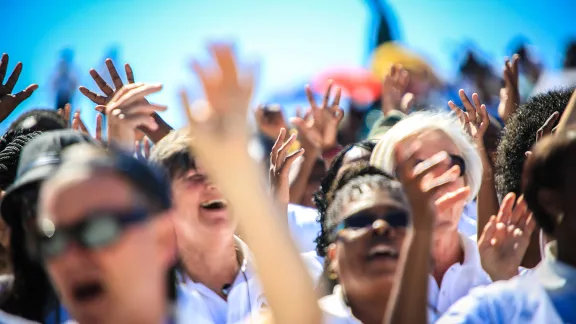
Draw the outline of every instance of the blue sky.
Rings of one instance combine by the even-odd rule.
[[[11,58],[10,69],[19,60],[25,64],[17,89],[22,89],[33,81],[41,86],[36,93],[20,107],[18,112],[35,107],[51,107],[54,100],[50,85],[59,51],[66,46],[73,49],[81,84],[93,89],[94,85],[87,72],[91,68],[101,68],[107,49],[116,45],[120,47],[119,65],[130,62],[138,81],[164,83],[165,90],[150,99],[170,105],[170,109],[162,116],[174,126],[181,126],[181,113],[176,94],[184,85],[194,92],[196,82],[188,67],[190,57],[205,58],[204,46],[209,39],[233,40],[237,42],[242,57],[250,61],[261,60],[261,77],[257,100],[262,100],[284,88],[302,84],[321,71],[338,66],[358,66],[366,64],[368,37],[371,24],[368,8],[362,0],[214,0],[210,1],[188,0],[51,0],[0,0],[3,8],[3,30],[0,51],[9,53]],[[576,5],[567,0],[532,1],[461,0],[390,0],[388,5],[396,16],[397,26],[401,40],[425,55],[434,63],[446,79],[454,74],[456,53],[463,44],[470,42],[481,48],[487,57],[499,63],[506,54],[510,40],[522,34],[533,43],[547,66],[554,69],[558,66],[565,41],[576,34],[576,24],[571,23]],[[89,124],[94,117],[93,106],[79,95],[74,105]]]

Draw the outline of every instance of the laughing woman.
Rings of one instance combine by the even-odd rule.
[[[330,203],[323,228],[327,229],[326,241],[328,262],[326,272],[333,286],[333,294],[320,299],[320,306],[324,314],[324,323],[382,323],[385,317],[389,318],[393,314],[387,314],[386,306],[389,302],[396,280],[395,275],[406,238],[412,237],[415,224],[412,212],[422,216],[417,219],[434,219],[428,215],[434,212],[433,195],[425,197],[406,197],[405,192],[413,196],[414,192],[377,168],[369,166],[364,162],[358,162],[341,174],[327,195]],[[435,172],[433,179],[446,178],[429,186],[431,193],[447,188],[458,176],[460,167],[450,167],[447,154],[442,154],[430,159],[427,167],[421,167],[419,173],[430,176]],[[460,197],[469,193],[467,186],[465,190],[461,190],[452,193],[452,197]],[[426,304],[426,285],[422,284],[422,299],[419,304]],[[419,314],[419,320],[426,321],[426,314]],[[430,314],[428,318],[433,319],[436,315]],[[416,204],[409,204],[410,199]],[[430,265],[429,261],[424,268]]]

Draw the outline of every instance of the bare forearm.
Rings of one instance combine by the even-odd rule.
[[[431,230],[411,230],[406,237],[400,258],[399,266],[396,272],[397,279],[394,284],[390,298],[386,307],[386,315],[384,319],[384,323],[411,323],[415,324],[422,323],[427,323],[428,291],[428,284],[431,260],[431,256],[430,247],[432,243],[432,234]]]
[[[317,155],[315,152],[311,153],[306,152],[303,157],[304,159],[301,165],[298,173],[294,181],[290,186],[290,202],[292,203],[299,204],[302,200],[307,185],[314,166],[316,161]]]
[[[485,227],[492,215],[497,215],[500,208],[495,186],[493,171],[488,157],[484,150],[480,151],[483,167],[483,172],[482,183],[477,198],[477,237],[480,238]]]
[[[274,217],[277,212],[267,191],[257,166],[247,157],[240,158],[236,157],[235,168],[220,168],[216,178],[221,188],[233,207],[235,216],[239,219],[244,237],[255,255],[259,276],[275,319],[275,323],[320,323],[321,313],[317,305],[316,297],[313,291],[313,283],[290,237],[286,225],[279,221],[278,217]],[[245,191],[246,187],[253,188]]]

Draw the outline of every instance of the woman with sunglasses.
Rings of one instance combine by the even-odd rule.
[[[449,157],[444,151],[423,162],[414,172],[429,180],[427,196],[415,194],[415,190],[405,186],[382,171],[363,162],[358,162],[343,171],[328,193],[329,206],[327,211],[325,228],[329,230],[327,254],[328,262],[327,273],[333,287],[333,294],[320,299],[320,305],[324,312],[325,323],[382,323],[387,312],[386,307],[391,296],[399,261],[406,241],[415,231],[421,234],[418,238],[423,239],[425,235],[421,233],[422,219],[432,225],[436,208],[433,204],[437,192],[445,191],[458,178],[460,171],[458,166],[451,166]],[[446,208],[454,201],[469,193],[469,188],[465,187],[449,193],[450,197],[440,208]],[[424,230],[431,242],[431,229]],[[420,162],[412,158],[413,167]],[[426,297],[426,285],[422,285],[424,292]],[[419,314],[425,321],[425,315]],[[424,268],[430,265],[426,262]]]
[[[480,255],[475,238],[468,237],[476,232],[475,225],[470,233],[462,232],[462,221],[471,221],[465,215],[465,206],[475,199],[480,187],[482,175],[482,163],[478,152],[471,139],[454,115],[436,112],[417,112],[404,119],[391,128],[381,139],[372,154],[370,163],[391,174],[396,171],[395,149],[400,141],[409,146],[418,141],[419,145],[415,158],[419,161],[424,161],[442,151],[447,153],[450,164],[459,167],[461,176],[437,194],[436,199],[449,192],[458,190],[466,186],[470,188],[469,195],[456,202],[448,209],[436,212],[431,249],[433,264],[429,279],[429,304],[440,313],[445,312],[451,305],[464,296],[474,287],[491,283],[490,277],[482,267]]]

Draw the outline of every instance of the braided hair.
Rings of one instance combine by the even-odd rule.
[[[321,248],[325,249],[334,242],[331,232],[340,218],[340,213],[344,208],[345,201],[349,201],[351,196],[361,192],[364,187],[383,189],[390,192],[394,197],[401,201],[406,202],[401,184],[392,177],[380,169],[369,165],[367,161],[359,161],[353,163],[351,167],[347,169],[335,180],[326,196],[329,206],[325,214],[324,223],[321,224],[322,232],[317,242],[317,250]],[[324,264],[324,271],[317,290],[321,294],[326,294],[331,292],[338,281],[329,278],[331,260],[325,257]],[[324,249],[324,256],[326,252]]]
[[[325,236],[326,229],[324,227],[327,208],[328,210],[329,202],[327,199],[327,194],[334,182],[339,171],[343,164],[344,157],[347,152],[356,147],[372,152],[376,144],[374,141],[366,140],[356,143],[347,145],[336,155],[332,162],[330,167],[327,171],[325,177],[321,180],[320,187],[313,195],[313,200],[319,214],[318,221],[321,226],[321,231],[315,241],[317,245],[317,254],[322,257],[324,257],[327,246],[324,245],[327,239]]]
[[[22,129],[17,129],[15,130],[10,130],[0,138],[0,189],[5,190],[15,181],[16,177],[20,154],[24,146],[35,137],[41,133],[37,131]]]

